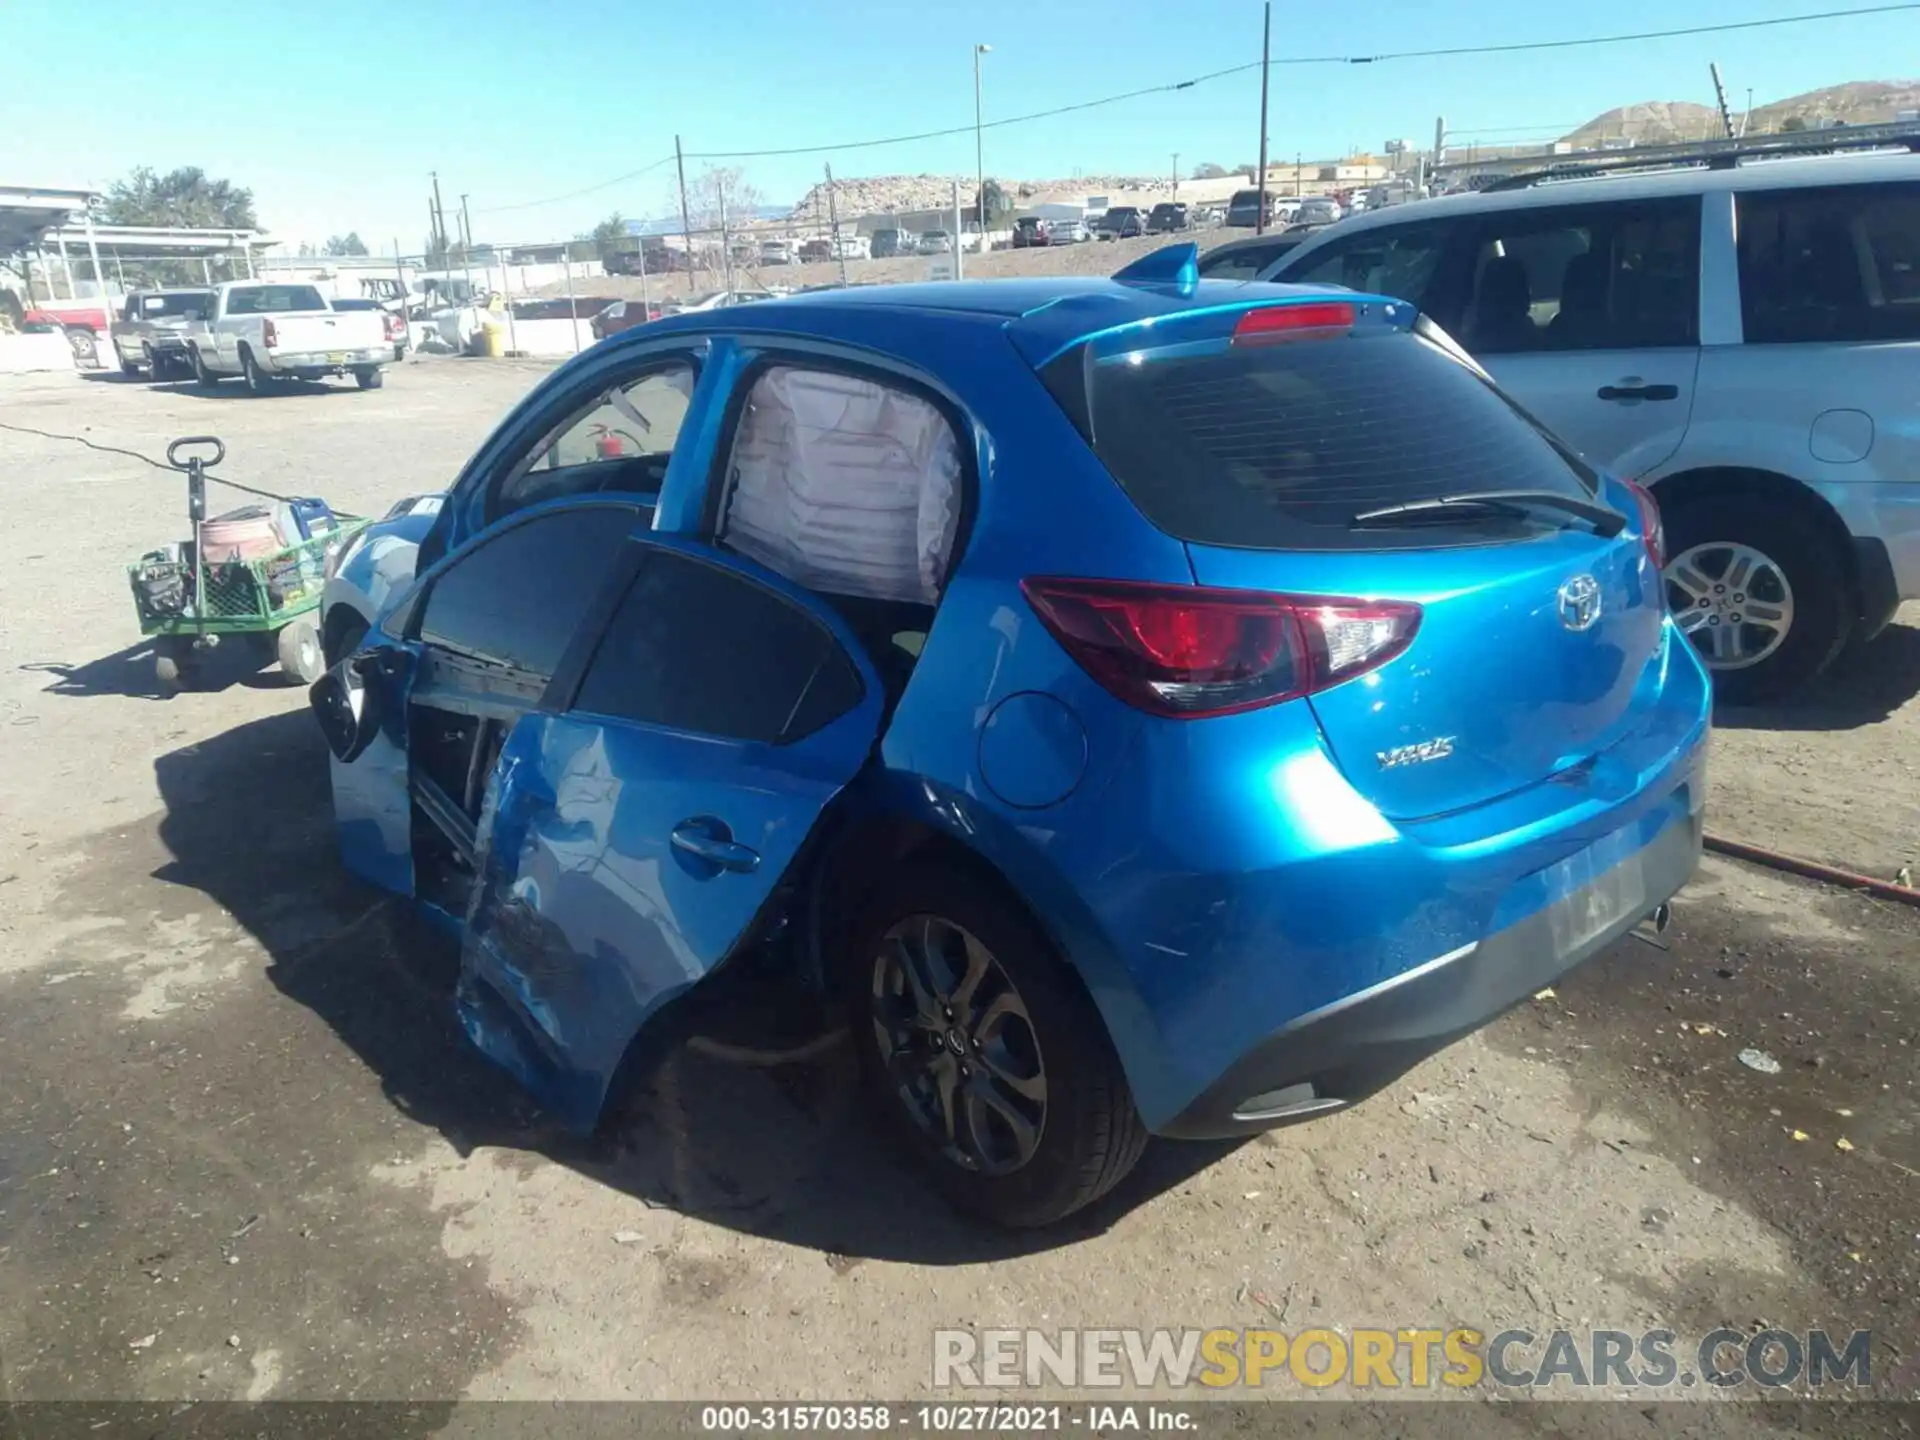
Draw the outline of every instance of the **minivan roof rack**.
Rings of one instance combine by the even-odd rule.
[[[1654,171],[1671,168],[1733,169],[1745,160],[1897,149],[1920,154],[1920,129],[1909,122],[1891,124],[1838,127],[1834,129],[1680,145],[1642,147],[1594,160],[1573,159],[1566,163],[1497,178],[1479,189],[1483,193],[1520,190],[1545,182],[1601,176],[1626,171]]]

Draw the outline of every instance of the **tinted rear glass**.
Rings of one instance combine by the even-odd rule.
[[[316,287],[301,285],[263,285],[230,290],[227,299],[227,314],[232,315],[316,311],[324,311],[330,308]]]
[[[1047,382],[1092,442],[1093,450],[1152,523],[1185,541],[1243,548],[1392,548],[1447,541],[1438,528],[1392,529],[1354,528],[1357,513],[1407,502],[1496,490],[1550,490],[1586,499],[1594,493],[1590,477],[1511,401],[1439,346],[1397,331],[1373,336],[1201,350],[1185,346],[1132,364],[1126,355],[1095,362],[1081,349],[1048,366]],[[1455,511],[1454,541],[1529,533],[1509,520],[1461,519]]]

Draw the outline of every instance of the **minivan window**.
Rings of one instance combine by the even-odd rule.
[[[1738,253],[1745,341],[1751,344],[1920,340],[1920,183],[1749,192],[1738,197]]]
[[[1505,490],[1546,490],[1591,499],[1596,480],[1487,381],[1439,346],[1417,335],[1392,332],[1373,336],[1211,350],[1186,345],[1093,361],[1083,347],[1048,367],[1046,382],[1086,434],[1096,455],[1151,522],[1175,537],[1195,543],[1265,549],[1385,548],[1434,541],[1437,532],[1355,530],[1355,515],[1380,507],[1465,493]],[[1476,519],[1452,538],[1482,541],[1527,533],[1510,523]]]
[[[1689,346],[1697,343],[1700,202],[1696,196],[1671,200],[1617,203],[1489,215],[1482,219],[1468,285],[1468,298],[1456,332],[1474,355],[1548,350],[1621,349]],[[1444,325],[1452,318],[1436,311]]]
[[[1329,243],[1289,266],[1284,277],[1288,283],[1341,286],[1363,292],[1388,295],[1427,309],[1428,289],[1450,240],[1459,232],[1455,223],[1386,227],[1363,231]],[[1302,216],[1316,213],[1311,205],[1301,206]]]

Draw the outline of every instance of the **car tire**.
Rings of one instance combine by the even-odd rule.
[[[194,378],[199,385],[209,389],[214,388],[222,377],[215,375],[207,366],[201,353],[196,346],[190,350],[189,355]]]
[[[384,381],[384,372],[376,367],[363,367],[355,371],[355,381],[361,390],[372,390],[382,388]]]
[[[76,362],[86,365],[92,365],[97,362],[98,352],[98,343],[97,338],[92,331],[78,327],[67,329],[65,333]]]
[[[1852,628],[1853,611],[1845,556],[1803,512],[1762,491],[1734,490],[1681,498],[1662,508],[1668,558],[1664,574],[1667,603],[1683,633],[1691,639],[1712,673],[1716,697],[1734,705],[1774,699],[1809,683],[1827,668],[1844,646]]]
[[[275,653],[284,679],[288,684],[310,685],[327,671],[319,634],[309,619],[301,618],[290,622],[278,631],[275,641]]]
[[[949,1202],[962,1211],[1007,1227],[1037,1227],[1059,1221],[1111,1190],[1137,1163],[1148,1137],[1101,1016],[1070,969],[1006,893],[959,869],[922,863],[904,868],[878,886],[860,907],[838,952],[836,980],[865,1078],[888,1128]],[[987,956],[981,979],[969,988],[964,974],[977,947]],[[917,1005],[907,976],[911,963],[931,996]]]
[[[258,397],[270,393],[270,383],[268,378],[255,361],[249,348],[244,347],[240,348],[241,376],[245,389],[250,396]]]

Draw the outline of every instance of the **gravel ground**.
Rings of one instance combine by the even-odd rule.
[[[1668,954],[1629,943],[1350,1113],[1236,1146],[1157,1147],[1125,1187],[1080,1224],[1009,1238],[957,1222],[877,1149],[839,1049],[802,1068],[747,1070],[686,1045],[659,1072],[645,1120],[618,1157],[570,1144],[465,1048],[451,1023],[442,971],[389,945],[382,904],[336,865],[322,749],[298,691],[234,662],[212,690],[159,699],[134,628],[121,563],[182,529],[183,485],[133,460],[0,430],[10,561],[0,574],[0,1074],[0,1375],[6,1399],[413,1399],[385,1434],[434,1434],[457,1399],[924,1395],[936,1326],[1333,1325],[1619,1326],[1873,1328],[1879,1394],[1920,1395],[1920,1136],[1915,1129],[1920,915],[1711,859],[1680,902]],[[336,386],[259,401],[107,379],[3,382],[0,420],[157,454],[170,436],[210,429],[226,438],[233,476],[365,511],[443,483],[542,366],[451,360],[400,365],[378,393]],[[1725,718],[1716,742],[1714,824],[1747,838],[1884,872],[1912,841],[1920,616],[1911,612],[1809,705]],[[1744,1404],[1655,1413],[1640,1403],[1583,1408],[1582,1434],[1713,1433],[1878,1433],[1898,1418],[1854,1407],[1787,1416]],[[1540,1411],[1480,1410],[1460,1434],[1548,1433]],[[1389,1407],[1339,1414],[1339,1433],[1406,1434]],[[1747,1046],[1778,1057],[1777,1075],[1737,1063]]]

